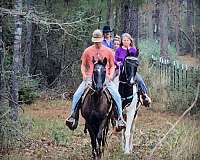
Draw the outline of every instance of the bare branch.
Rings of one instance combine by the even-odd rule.
[[[150,155],[149,159],[152,159],[153,153],[154,153],[156,149],[158,149],[169,134],[173,129],[174,131],[174,129],[177,125],[189,111],[193,108],[196,103],[198,99],[200,84],[200,83],[198,83],[196,96],[194,101],[190,107],[186,110],[185,111],[178,119],[174,124],[163,137],[161,140],[160,138],[160,140],[152,150]]]
[[[28,19],[31,20],[32,17],[33,22],[47,25],[57,25],[61,26],[66,25],[70,25],[79,24],[85,21],[90,20],[96,17],[97,16],[93,16],[81,19],[81,16],[80,19],[76,21],[70,22],[59,23],[57,19],[53,19],[55,20],[53,22],[52,19],[48,19],[47,17],[38,17],[36,13],[40,14],[42,13],[39,13],[33,10],[28,12],[24,12],[22,11],[20,12],[13,9],[8,9],[0,7],[0,10],[1,14],[6,15],[14,16],[19,15]]]
[[[10,111],[10,109],[8,109],[0,118],[1,119],[7,115]]]
[[[11,99],[12,97],[11,96],[10,94],[10,96],[11,98],[5,97],[7,96],[5,96],[1,94],[0,95],[0,96],[4,98],[5,99],[6,99],[12,102],[16,105],[21,108],[24,113],[24,109],[20,106],[22,105],[20,105],[12,99]]]

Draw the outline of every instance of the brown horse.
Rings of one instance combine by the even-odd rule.
[[[105,86],[104,86],[106,74],[106,69],[105,67],[107,63],[107,59],[105,57],[103,61],[98,61],[96,64],[93,60],[94,66],[94,67],[92,79],[92,86],[87,93],[82,104],[81,105],[81,113],[84,118],[86,122],[86,127],[89,132],[91,140],[92,150],[93,159],[101,159],[102,154],[104,150],[104,147],[106,143],[106,139],[109,128],[110,118],[111,118],[112,106],[112,99]]]

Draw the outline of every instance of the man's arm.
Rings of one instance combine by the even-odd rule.
[[[85,51],[84,51],[81,57],[81,71],[83,78],[84,81],[86,78],[86,55]]]
[[[114,74],[115,70],[114,57],[112,51],[109,57],[109,71],[110,69],[109,79],[113,79],[112,78]]]

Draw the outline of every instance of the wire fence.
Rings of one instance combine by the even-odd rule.
[[[161,57],[159,58],[155,57],[152,55],[150,62],[153,66],[155,71],[159,77],[159,82],[162,83],[166,84],[168,86],[172,89],[186,93],[187,93],[188,89],[192,87],[196,87],[199,82],[200,84],[200,66],[196,65],[192,65],[182,64],[180,62],[176,61],[170,61],[169,59]]]

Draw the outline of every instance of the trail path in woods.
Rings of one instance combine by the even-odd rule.
[[[54,100],[50,101],[44,100],[40,100],[29,106],[24,106],[24,114],[26,118],[31,119],[30,123],[31,125],[29,133],[27,136],[29,139],[24,147],[14,150],[10,156],[12,155],[15,157],[21,157],[18,159],[25,159],[60,160],[65,159],[78,160],[82,160],[91,159],[91,149],[89,135],[85,135],[83,131],[84,124],[84,120],[81,116],[79,126],[74,132],[70,131],[64,124],[64,120],[70,112],[70,101],[66,102],[62,100]],[[174,122],[178,119],[179,115],[171,113],[161,112],[163,106],[159,104],[153,104],[151,108],[147,108],[143,107],[139,110],[138,117],[136,124],[136,130],[134,136],[134,151],[131,155],[127,156],[122,153],[120,143],[121,137],[121,133],[112,134],[112,129],[110,129],[108,141],[108,145],[105,151],[104,159],[108,160],[113,159],[113,160],[120,159],[128,160],[137,159],[144,159],[150,152],[155,145],[159,140],[164,135]],[[157,151],[156,154],[160,155],[154,159],[159,159],[165,157],[165,148]]]

